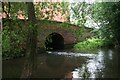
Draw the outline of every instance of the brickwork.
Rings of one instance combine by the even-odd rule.
[[[55,24],[53,21],[49,22],[44,22],[45,21],[39,23],[43,24],[41,25],[43,26],[39,26],[38,29],[38,38],[37,36],[38,40],[38,47],[42,47],[45,46],[45,41],[47,36],[50,34],[55,32],[56,33],[61,34],[64,39],[64,44],[72,44],[76,43],[81,40],[84,40],[81,38],[85,38],[83,39],[90,37],[91,35],[90,30],[86,28],[84,33],[82,34],[84,35],[79,35],[75,33],[78,32],[79,32],[80,28],[80,27],[70,24],[69,24],[67,28],[60,26],[62,25],[59,25],[63,23],[59,23],[59,22]],[[47,25],[45,24],[47,23]]]

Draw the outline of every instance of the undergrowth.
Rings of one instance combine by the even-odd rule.
[[[88,52],[91,51],[89,52],[93,51],[94,53],[95,50],[104,46],[104,42],[103,41],[105,40],[97,38],[96,38],[93,38],[89,39],[85,41],[77,43],[74,47],[74,49],[79,51],[82,52]]]

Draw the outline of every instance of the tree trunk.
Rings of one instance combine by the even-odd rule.
[[[28,28],[28,33],[26,47],[27,48],[26,53],[26,59],[24,65],[23,72],[22,70],[21,78],[30,78],[33,72],[34,64],[34,57],[36,53],[37,38],[37,27],[35,25],[36,19],[35,15],[35,11],[34,6],[32,2],[27,2],[26,5],[27,3],[28,13],[28,19],[31,24],[29,25],[32,25],[33,28]]]
[[[9,17],[11,8],[11,4],[12,3],[8,2],[8,11],[5,11],[5,6],[3,1],[2,3],[2,13],[3,11],[6,15],[6,19],[7,17],[9,20],[10,15]]]

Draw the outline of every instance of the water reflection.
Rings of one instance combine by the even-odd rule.
[[[88,61],[87,67],[89,72],[91,73],[90,76],[90,78],[103,77],[102,74],[102,70],[105,68],[104,63],[104,52],[100,51],[99,51],[97,55],[94,59]]]
[[[81,78],[85,79],[92,78],[118,78],[120,76],[119,67],[119,58],[118,53],[120,52],[117,53],[113,50],[98,50],[97,54],[87,54],[68,52],[50,52],[43,54],[37,54],[34,61],[35,61],[35,67],[34,72],[32,76],[32,78],[69,78],[71,80],[75,80]],[[3,78],[19,78],[20,74],[21,71],[23,67],[24,58],[22,59],[18,59],[3,61]],[[15,73],[19,73],[19,74],[15,74]]]
[[[76,67],[81,66],[82,66],[87,59],[88,58],[82,57],[69,56],[71,55],[68,56],[64,55],[57,54],[60,53],[66,53],[64,52],[48,52],[48,54],[42,55],[37,55],[36,60],[36,68],[34,69],[34,73],[33,77],[36,78],[62,78],[66,77],[66,78],[70,77],[71,73],[71,71],[73,71]],[[66,54],[68,54],[67,52]]]
[[[112,50],[108,50],[108,52],[107,53],[101,50],[100,51],[99,49],[98,54],[96,54],[95,58],[85,61],[87,62],[81,66],[83,67],[79,67],[73,70],[75,71],[72,71],[73,75],[72,74],[73,78],[85,78],[83,79],[90,78],[116,78],[114,77],[118,78],[120,76],[116,76],[120,73],[117,73],[118,67],[114,62],[117,62],[117,60],[115,60],[111,62],[110,60],[113,60],[114,55],[113,57],[113,51]],[[112,71],[110,73],[106,72],[107,71]],[[111,66],[111,64],[114,64],[114,66]],[[105,74],[107,73],[107,75]],[[110,67],[112,68],[109,68]]]
[[[109,55],[109,59],[112,60],[113,58],[112,59],[113,55],[113,51],[111,50],[110,49],[108,53]]]
[[[60,57],[53,55],[49,55],[49,58],[47,55],[46,60],[46,65],[51,68],[54,69],[58,69],[64,64],[65,58],[64,56],[58,56]]]
[[[64,56],[77,57],[86,57],[93,58],[97,55],[95,54],[84,53],[80,53],[68,52],[54,52],[48,51],[48,54],[60,55]]]

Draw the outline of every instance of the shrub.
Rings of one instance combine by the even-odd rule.
[[[103,46],[103,39],[96,38],[93,38],[89,39],[85,41],[77,43],[74,47],[74,49],[79,50],[89,50],[99,48]]]
[[[3,24],[4,28],[3,26],[2,37],[2,55],[3,59],[6,58],[12,58],[16,57],[23,56],[23,53],[21,53],[25,50],[25,46],[24,45],[26,41],[26,31],[28,30],[23,29],[20,25],[19,27],[19,23],[15,23],[15,24],[11,26],[13,26],[11,31],[9,26],[8,28],[8,24],[5,23]]]

